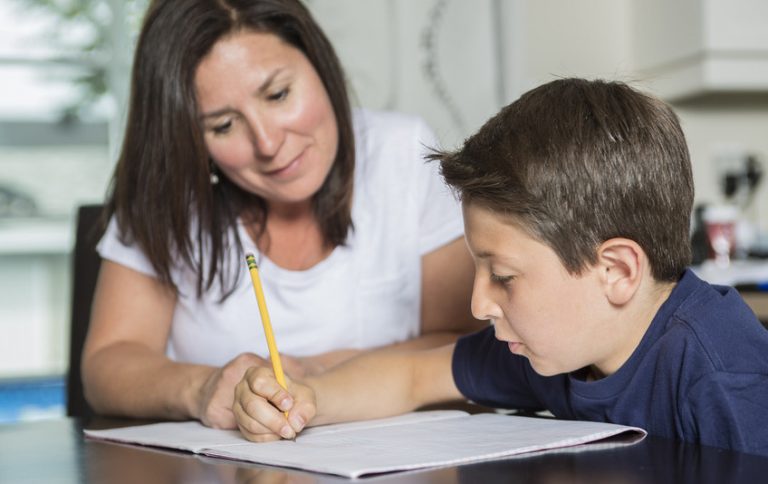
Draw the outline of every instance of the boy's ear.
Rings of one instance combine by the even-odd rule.
[[[611,303],[617,305],[623,305],[630,301],[638,289],[643,277],[646,260],[645,254],[641,247],[631,239],[621,238],[612,238],[602,243],[597,251],[597,267],[606,296]]]

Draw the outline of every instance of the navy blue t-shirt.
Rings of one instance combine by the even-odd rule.
[[[459,390],[470,400],[493,407],[524,409],[548,409],[558,418],[609,422],[640,427],[655,435],[768,456],[768,332],[733,288],[709,285],[687,270],[657,313],[642,340],[631,356],[617,372],[600,380],[588,382],[578,376],[581,372],[544,377],[535,372],[526,358],[510,352],[507,344],[495,339],[492,327],[462,338],[457,343],[453,357],[453,376]]]

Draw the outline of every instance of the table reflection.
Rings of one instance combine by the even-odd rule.
[[[74,419],[0,426],[0,482],[93,483],[214,483],[305,484],[349,482],[346,478],[207,457],[178,451],[128,445],[85,439],[82,433],[82,425]],[[599,483],[622,484],[763,482],[768,470],[768,458],[707,447],[701,447],[659,438],[649,437],[635,445],[612,446],[585,451],[578,448],[476,463],[462,466],[386,474],[363,478],[362,482],[413,484],[511,482],[546,484],[569,483]],[[97,425],[89,423],[88,428],[102,428],[138,424],[134,421],[111,420]]]

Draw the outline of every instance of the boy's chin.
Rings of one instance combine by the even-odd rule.
[[[567,373],[577,370],[579,368],[568,369],[563,367],[563,365],[552,361],[545,361],[531,355],[527,350],[527,346],[523,343],[511,342],[507,342],[509,347],[510,352],[516,355],[524,357],[528,360],[535,372],[540,375],[546,377]]]
[[[573,370],[565,370],[561,367],[557,365],[549,364],[545,362],[537,362],[530,358],[528,358],[531,365],[535,372],[541,376],[545,377],[549,377],[565,373],[568,373]]]

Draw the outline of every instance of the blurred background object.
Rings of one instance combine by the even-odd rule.
[[[703,220],[710,250],[708,256],[713,259],[716,265],[723,268],[727,268],[730,264],[731,260],[737,249],[736,228],[740,218],[738,207],[734,205],[726,204],[728,205],[710,205],[705,208],[703,215]]]
[[[34,199],[28,194],[21,192],[10,186],[4,185],[0,185],[0,218],[29,217],[37,215],[38,208]]]
[[[557,77],[576,76],[625,80],[670,102],[678,113],[690,147],[698,205],[735,205],[749,225],[736,227],[736,240],[748,240],[747,255],[768,253],[768,190],[762,181],[768,147],[768,72],[768,1],[713,2],[708,0],[593,0],[585,3],[562,0],[309,0],[305,1],[334,44],[346,70],[355,105],[421,114],[434,129],[444,148],[455,146],[499,109],[529,89]],[[78,205],[102,202],[120,145],[136,33],[149,0],[0,0],[0,185],[10,213],[28,215],[0,216],[0,393],[4,382],[13,382],[14,395],[27,390],[18,379],[59,378],[66,371],[71,289],[70,259],[74,213]],[[702,210],[696,210],[693,242],[706,235]],[[731,269],[743,262],[738,242]]]

